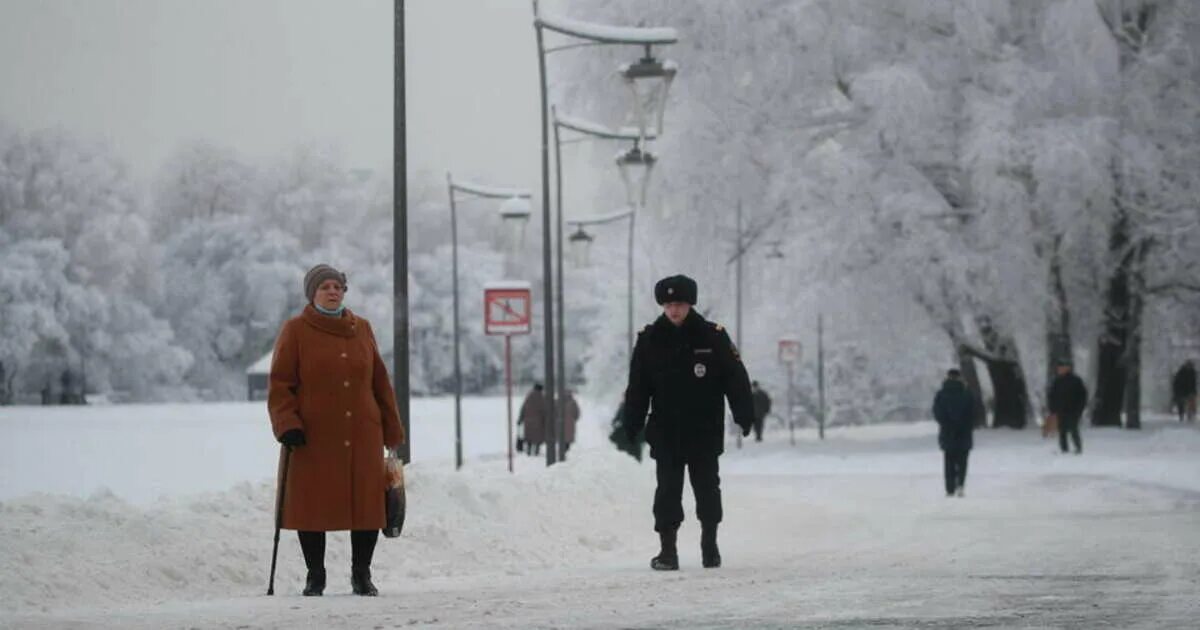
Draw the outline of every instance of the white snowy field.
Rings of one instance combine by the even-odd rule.
[[[286,531],[281,544],[276,597],[264,597],[271,547],[274,455],[261,404],[142,406],[62,409],[6,408],[0,415],[0,627],[27,628],[599,628],[603,627],[674,628],[965,628],[1195,628],[1200,617],[1200,429],[1156,419],[1140,432],[1084,429],[1084,456],[1061,455],[1035,431],[979,431],[964,499],[943,497],[933,423],[836,429],[823,444],[806,433],[794,448],[780,432],[722,458],[726,519],[720,534],[725,567],[712,571],[699,568],[698,529],[690,513],[680,535],[682,571],[663,575],[647,569],[657,544],[652,528],[653,467],[608,449],[601,431],[611,409],[584,401],[585,429],[569,463],[549,469],[523,457],[515,476],[504,468],[503,405],[498,399],[467,400],[467,467],[454,472],[451,404],[439,399],[414,402],[415,464],[409,468],[410,516],[403,537],[379,543],[374,571],[381,598],[350,596],[348,540],[344,534],[331,535],[327,560],[331,583],[324,598],[299,597],[304,571],[295,535]]]

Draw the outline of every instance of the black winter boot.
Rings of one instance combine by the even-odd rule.
[[[660,538],[661,549],[659,554],[651,560],[651,568],[660,571],[674,571],[679,569],[678,557],[676,544],[677,534],[676,530],[668,532],[659,532]]]
[[[326,572],[323,568],[318,570],[310,570],[307,574],[305,587],[302,594],[305,596],[322,596],[326,585]]]
[[[378,591],[371,581],[371,574],[369,568],[357,568],[352,568],[352,587],[354,594],[362,596],[378,596]]]
[[[701,544],[702,558],[702,564],[704,568],[717,568],[721,566],[721,558],[717,543],[717,524],[707,524],[702,526]]]

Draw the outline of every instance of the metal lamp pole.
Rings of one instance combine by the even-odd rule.
[[[773,223],[774,219],[769,220],[753,229],[744,229],[742,203],[740,199],[737,201],[735,243],[735,253],[727,260],[727,264],[735,264],[735,344],[740,348],[742,343],[743,299],[742,295],[743,283],[743,258],[765,233]],[[774,250],[767,257],[776,260],[784,257],[776,245]],[[735,440],[739,449],[742,445],[742,439],[739,431]]]
[[[396,454],[405,463],[411,462],[411,444],[413,439],[410,416],[409,341],[408,260],[407,253],[407,185],[405,58],[405,21],[404,0],[394,0],[394,78],[393,201],[393,385],[396,395],[398,411],[406,438]]]
[[[561,149],[563,144],[595,139],[634,142],[633,152],[638,156],[638,163],[644,167],[641,180],[634,181],[623,172],[628,167],[625,155],[618,159],[627,188],[627,196],[631,201],[630,211],[621,214],[621,218],[629,217],[628,289],[628,330],[630,351],[633,343],[633,242],[635,210],[645,204],[646,183],[656,159],[637,148],[640,141],[653,138],[655,134],[645,135],[638,129],[609,129],[599,124],[559,115],[556,108],[552,106],[551,113],[555,152],[556,225],[557,241],[556,263],[558,267],[557,318],[557,396],[563,407],[557,420],[556,434],[558,438],[559,460],[564,459],[565,449],[565,406],[567,398],[567,390],[565,346],[564,266],[564,231],[563,186]],[[563,129],[581,134],[580,138],[565,141],[560,137]],[[574,226],[592,225],[592,221],[569,221]]]
[[[453,356],[455,386],[455,453],[456,471],[463,466],[461,402],[462,394],[462,381],[460,355],[460,316],[458,279],[457,194],[462,194],[475,199],[531,199],[531,193],[527,190],[496,188],[464,183],[456,183],[451,174],[447,172],[447,183],[450,208],[452,252]]]
[[[538,0],[533,0],[534,24],[538,57],[541,124],[542,128],[541,148],[543,244],[544,335],[545,351],[544,377],[546,382],[545,413],[547,420],[547,466],[558,462],[558,428],[562,423],[561,414],[564,368],[555,364],[560,361],[555,345],[561,345],[561,336],[556,337],[554,274],[552,255],[553,246],[550,211],[549,155],[550,113],[548,100],[547,55],[558,51],[587,46],[616,45],[637,45],[645,48],[648,55],[637,66],[639,74],[629,80],[652,78],[658,76],[645,70],[658,64],[649,54],[651,45],[676,43],[678,37],[672,28],[631,28],[616,30],[609,26],[586,23],[581,21],[552,19],[540,13]],[[548,49],[545,45],[546,30],[584,41]],[[640,121],[644,138],[648,114],[639,104]],[[558,232],[559,238],[559,258],[561,262],[561,208],[559,208]],[[665,97],[657,113],[660,122]],[[562,309],[561,294],[557,298],[559,313]],[[673,78],[675,69],[672,64],[669,76]],[[559,271],[559,291],[563,290]]]

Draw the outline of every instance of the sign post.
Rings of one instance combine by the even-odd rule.
[[[802,344],[797,338],[781,338],[778,343],[778,354],[780,362],[786,365],[787,371],[787,389],[786,393],[787,415],[787,420],[789,428],[791,445],[795,446],[795,438],[793,414],[794,404],[793,398],[794,380],[794,366],[800,359],[802,351]]]
[[[485,284],[484,293],[485,335],[502,335],[505,340],[505,367],[507,410],[507,442],[508,468],[510,473],[514,471],[513,434],[513,423],[511,339],[513,335],[530,334],[532,305],[530,283],[517,281],[503,281]]]

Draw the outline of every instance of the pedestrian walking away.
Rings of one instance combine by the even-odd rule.
[[[565,460],[566,455],[576,438],[576,434],[577,424],[581,414],[580,408],[572,390],[567,390],[563,411],[563,417],[562,438],[563,450],[560,456],[560,460]]]
[[[1193,362],[1188,359],[1175,374],[1172,383],[1172,395],[1173,405],[1177,411],[1180,422],[1194,422],[1196,417],[1197,397],[1197,374]]]
[[[758,381],[752,381],[752,390],[754,414],[754,426],[755,440],[761,443],[764,429],[765,421],[771,410],[771,406],[772,402],[770,397],[764,389],[762,389]]]
[[[541,383],[535,383],[526,396],[519,411],[518,422],[523,428],[524,443],[528,454],[532,456],[538,455],[541,446],[545,439],[545,407],[544,388]]]
[[[943,454],[944,472],[946,495],[963,497],[970,450],[973,446],[974,417],[976,406],[975,394],[969,390],[962,378],[960,370],[952,369],[947,372],[947,376],[941,388],[935,396],[932,411],[935,419],[939,426],[938,442]]]
[[[701,529],[702,565],[708,569],[721,566],[716,530],[723,517],[720,489],[718,459],[724,450],[725,399],[743,436],[748,436],[754,424],[754,410],[749,378],[737,350],[722,326],[706,320],[694,310],[698,289],[694,279],[679,275],[662,279],[655,285],[655,298],[664,313],[639,334],[634,348],[626,393],[624,427],[630,442],[635,442],[644,427],[651,458],[655,459],[657,482],[653,508],[655,530],[660,536],[660,552],[650,562],[654,570],[678,570],[677,532],[684,518],[682,499],[685,468],[690,479]]]
[[[351,584],[354,594],[372,596],[379,594],[371,580],[370,565],[381,528],[385,527],[387,480],[383,448],[397,449],[405,440],[392,386],[369,322],[345,308],[346,275],[325,264],[314,266],[303,279],[307,304],[299,315],[285,322],[276,341],[269,378],[268,409],[274,436],[286,447],[280,459],[280,528],[297,531],[307,570],[304,596],[322,596],[326,585],[325,550],[326,532],[349,530],[352,547]]]
[[[1049,410],[1055,417],[1058,426],[1060,450],[1064,453],[1068,452],[1068,436],[1074,444],[1076,454],[1082,454],[1082,442],[1079,429],[1080,419],[1087,405],[1088,392],[1084,383],[1072,370],[1072,365],[1064,360],[1056,366],[1057,375],[1052,383],[1047,396]]]

